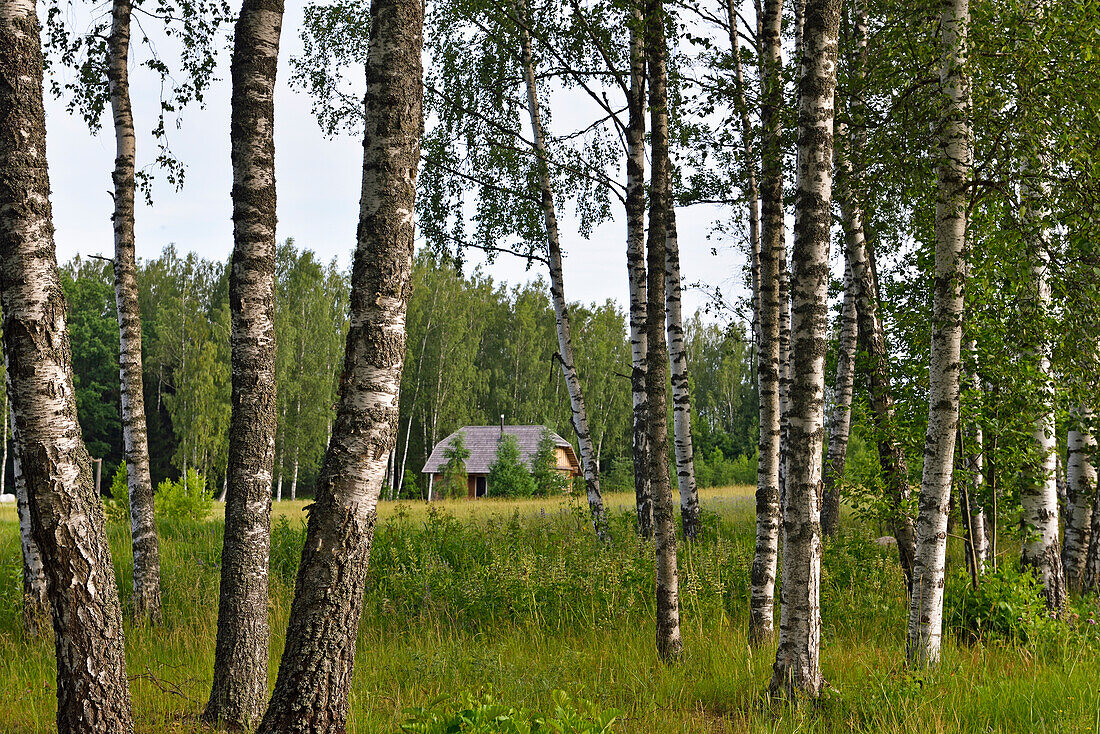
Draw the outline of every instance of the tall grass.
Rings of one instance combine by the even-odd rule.
[[[916,675],[903,665],[906,602],[893,550],[873,544],[870,531],[849,522],[842,538],[826,546],[822,583],[823,667],[830,689],[820,704],[792,710],[765,695],[774,648],[750,649],[745,638],[753,532],[751,503],[740,490],[708,493],[702,540],[681,550],[681,594],[686,656],[677,666],[661,665],[654,652],[652,548],[634,538],[629,508],[613,513],[611,547],[595,544],[584,508],[558,500],[454,504],[441,509],[405,504],[383,507],[368,577],[348,731],[395,733],[407,708],[466,693],[488,693],[505,704],[545,711],[555,688],[623,712],[617,732],[1090,732],[1100,734],[1100,638],[1084,623],[1028,643],[965,644],[949,635],[942,667],[933,673]],[[165,624],[159,628],[127,625],[127,652],[139,732],[202,731],[195,721],[209,691],[215,634],[222,523],[161,523]],[[20,629],[18,532],[12,519],[0,519],[0,732],[48,732],[54,728],[53,648],[49,639],[25,639]],[[274,683],[303,535],[300,517],[287,504],[273,531],[270,616],[273,630],[270,683]],[[131,561],[125,527],[109,528],[124,605],[128,606]],[[628,507],[628,496],[608,503]]]

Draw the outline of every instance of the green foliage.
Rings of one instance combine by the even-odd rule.
[[[947,627],[966,641],[1031,642],[1060,630],[1061,626],[1051,618],[1044,601],[1042,585],[1029,570],[1020,570],[1009,563],[1005,563],[981,576],[979,586],[975,589],[968,575],[961,570],[949,578],[945,602],[944,616]]]
[[[755,485],[757,480],[757,466],[758,460],[756,455],[748,456],[742,455],[732,459],[728,458],[716,448],[708,456],[700,452],[696,454],[694,463],[696,474],[696,480],[699,487],[719,487],[741,485]]]
[[[162,520],[180,520],[201,521],[208,518],[213,508],[213,495],[206,485],[206,480],[193,468],[189,468],[185,476],[179,480],[175,481],[168,479],[162,481],[157,488],[155,498],[156,513]]]
[[[521,459],[518,445],[514,436],[506,434],[499,439],[495,460],[489,469],[488,480],[488,491],[492,496],[505,497],[526,497],[534,495],[537,488],[531,474]]]
[[[532,460],[532,467],[531,474],[535,487],[534,493],[538,496],[550,496],[567,491],[569,487],[569,480],[556,469],[557,465],[556,441],[550,431],[544,428]]]
[[[470,450],[466,447],[464,434],[459,431],[444,450],[443,455],[448,461],[444,467],[442,480],[437,491],[439,497],[445,498],[465,497],[468,493],[468,477],[465,461],[470,457]]]
[[[548,715],[527,709],[508,706],[498,703],[489,694],[478,697],[468,694],[454,702],[443,699],[427,707],[412,707],[407,710],[407,719],[400,730],[412,734],[449,734],[461,732],[467,734],[606,734],[619,717],[620,711],[613,709],[602,710],[591,702],[571,699],[564,691],[554,690],[551,695],[554,706],[553,712]],[[444,708],[445,702],[452,705]]]
[[[110,487],[110,497],[103,498],[105,514],[109,522],[130,523],[130,514],[128,484],[128,474],[126,465],[123,461],[118,467],[112,479]]]
[[[281,517],[272,525],[269,561],[269,569],[271,578],[289,588],[293,586],[297,574],[305,539],[304,533],[299,528],[293,527],[286,517]]]

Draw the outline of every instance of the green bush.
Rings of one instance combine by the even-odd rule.
[[[206,486],[205,478],[193,469],[188,469],[186,475],[178,481],[164,480],[158,485],[155,498],[155,508],[157,516],[161,519],[202,521],[208,518],[213,508],[213,494]]]
[[[437,487],[433,488],[435,496],[441,498],[458,498],[467,496],[468,490],[468,476],[465,462],[469,457],[471,453],[465,444],[464,434],[459,432],[444,450],[443,455],[447,460],[443,472],[442,479]]]
[[[418,734],[557,734],[606,734],[621,714],[615,709],[601,710],[590,702],[573,700],[562,691],[556,690],[552,692],[554,711],[549,715],[497,703],[488,695],[478,698],[468,695],[458,701],[454,710],[442,710],[438,707],[448,699],[443,699],[426,708],[417,707],[406,710],[407,721],[401,725],[400,731]]]
[[[492,496],[503,497],[528,497],[535,494],[536,486],[531,474],[521,460],[517,441],[514,436],[506,434],[498,441],[496,457],[489,470],[488,479],[488,491]]]
[[[1008,563],[983,575],[977,588],[973,586],[968,575],[961,571],[949,577],[945,597],[945,620],[948,628],[967,641],[1001,640],[1011,642],[1033,642],[1051,630],[1053,622],[1046,607],[1041,583],[1028,570],[1020,571]]]
[[[128,476],[125,462],[121,462],[118,467],[112,479],[110,490],[110,498],[103,498],[105,514],[108,522],[113,522],[129,524],[130,520],[130,513],[127,480]]]
[[[556,442],[549,430],[543,428],[532,464],[532,477],[535,487],[535,494],[539,496],[548,496],[560,494],[568,490],[570,481],[557,470],[557,463]]]

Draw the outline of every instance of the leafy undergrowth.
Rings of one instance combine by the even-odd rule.
[[[745,634],[753,534],[750,503],[710,501],[702,539],[681,549],[680,566],[684,659],[676,665],[662,665],[654,655],[652,547],[636,541],[628,510],[613,515],[611,547],[595,544],[584,508],[547,504],[515,512],[500,502],[490,514],[458,520],[448,512],[388,510],[379,523],[367,586],[351,700],[350,732],[582,732],[1090,732],[1100,734],[1100,651],[1096,599],[1076,601],[1070,624],[1041,619],[1007,624],[1032,608],[1028,585],[1009,564],[983,596],[969,595],[966,577],[952,574],[947,592],[949,628],[941,667],[930,673],[916,673],[903,665],[906,602],[894,550],[875,545],[870,530],[848,523],[841,538],[826,545],[822,578],[823,637],[822,666],[830,688],[819,703],[794,709],[765,695],[775,648],[749,648]],[[127,626],[127,654],[139,732],[202,732],[195,721],[209,691],[215,637],[221,534],[219,521],[161,523],[165,621],[163,627]],[[15,522],[0,519],[0,732],[46,732],[54,730],[53,646],[49,639],[26,640],[19,628],[19,546]],[[272,536],[271,685],[274,681],[303,535],[300,521],[277,522]],[[128,605],[131,563],[125,525],[109,527],[124,605]],[[949,563],[963,566],[955,547]],[[999,609],[1016,617],[990,616]]]

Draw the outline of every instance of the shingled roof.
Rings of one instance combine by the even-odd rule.
[[[443,454],[454,438],[461,432],[464,436],[466,448],[471,452],[465,463],[468,474],[487,474],[496,457],[497,447],[502,431],[501,426],[465,426],[439,442],[434,448],[421,473],[431,474],[442,473],[447,461]],[[503,432],[514,437],[518,444],[521,460],[530,468],[543,431],[549,430],[540,425],[503,426]],[[571,443],[550,430],[550,435],[557,446],[564,448],[575,473],[580,473],[580,467]]]

